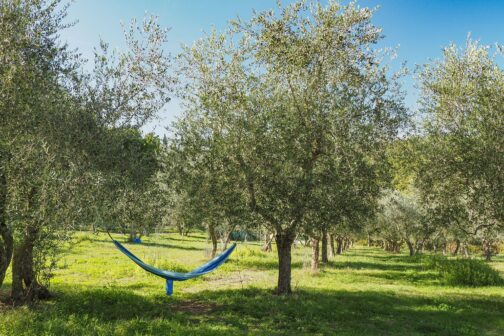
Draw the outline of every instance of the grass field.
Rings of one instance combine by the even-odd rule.
[[[309,269],[310,252],[308,248],[296,247],[293,252],[293,285],[295,293],[289,297],[276,297],[272,291],[276,283],[276,253],[262,253],[257,243],[240,244],[229,261],[215,272],[195,280],[174,283],[174,296],[168,298],[164,293],[164,281],[143,271],[117,250],[105,235],[79,234],[58,262],[58,268],[51,283],[54,298],[30,308],[25,307],[16,309],[0,306],[0,335],[237,335],[241,334],[266,335],[504,335],[504,287],[466,288],[441,285],[436,272],[425,268],[418,258],[387,254],[377,248],[355,247],[343,255],[334,258],[315,275]],[[193,234],[188,237],[170,235],[146,237],[142,245],[125,244],[144,261],[166,269],[189,270],[207,260],[209,245],[203,235]],[[504,275],[504,258],[498,257],[490,264]],[[2,290],[8,291],[9,283]]]

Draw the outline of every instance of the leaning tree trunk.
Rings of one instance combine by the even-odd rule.
[[[336,255],[335,247],[334,242],[334,235],[332,234],[329,235],[330,249],[330,256],[333,257]]]
[[[311,269],[314,273],[315,272],[318,270],[319,262],[319,242],[320,242],[319,238],[312,238],[311,242],[312,250]]]
[[[209,235],[212,241],[212,245],[211,258],[214,258],[216,254],[217,250],[217,247],[218,243],[216,234],[215,229],[213,224],[209,224],[208,227]]]
[[[225,239],[223,241],[223,251],[225,251],[226,250],[229,243],[230,243],[232,234],[234,231],[236,227],[236,224],[231,227],[231,228],[225,235]]]
[[[224,251],[226,250],[228,245],[231,240],[231,237],[232,231],[229,231],[229,232],[225,234],[225,236],[223,240],[223,245],[222,250]]]
[[[327,230],[323,229],[325,230],[322,230],[322,237],[321,244],[322,248],[321,255],[321,262],[324,263],[328,263],[328,247],[327,234]]]
[[[280,295],[287,295],[292,293],[291,284],[291,248],[294,241],[295,235],[290,233],[285,233],[277,233],[275,239],[276,240],[279,265],[278,283],[276,293]]]

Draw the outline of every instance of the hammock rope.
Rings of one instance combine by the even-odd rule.
[[[235,243],[221,254],[204,264],[191,271],[186,273],[163,270],[152,266],[145,263],[122,245],[122,244],[112,238],[109,232],[109,235],[116,247],[124,254],[136,264],[146,271],[150,273],[165,279],[166,281],[166,294],[170,296],[173,294],[173,281],[183,281],[191,279],[211,272],[224,263],[229,257],[236,247],[236,243]]]

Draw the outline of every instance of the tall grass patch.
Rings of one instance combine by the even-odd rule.
[[[443,284],[455,286],[468,286],[472,287],[487,286],[498,286],[504,284],[504,280],[500,275],[498,271],[494,269],[487,263],[481,260],[475,259],[450,259],[440,256],[431,256],[426,259],[427,266],[438,271],[440,275]]]

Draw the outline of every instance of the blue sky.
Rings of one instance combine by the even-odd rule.
[[[504,43],[504,1],[492,0],[363,0],[358,2],[359,6],[380,7],[374,18],[374,23],[382,28],[385,38],[380,45],[391,47],[398,47],[397,65],[406,60],[408,68],[413,69],[418,64],[423,64],[432,59],[440,58],[442,48],[452,42],[463,45],[468,33],[485,44]],[[158,15],[161,25],[171,28],[167,50],[173,53],[178,53],[181,44],[191,44],[214,26],[219,30],[224,29],[228,20],[239,16],[245,19],[251,17],[252,9],[261,10],[275,8],[275,0],[148,0],[74,0],[69,10],[69,21],[78,20],[77,24],[62,33],[62,38],[68,41],[72,47],[77,47],[86,58],[92,59],[93,47],[98,45],[100,37],[118,49],[124,48],[120,22],[126,23],[132,18],[141,19],[146,13]],[[160,135],[166,133],[165,129],[180,113],[178,102],[174,100],[169,103],[161,114],[160,119],[146,126],[144,131],[154,131]],[[404,87],[407,92],[406,105],[414,110],[417,94],[413,77],[404,78]]]

